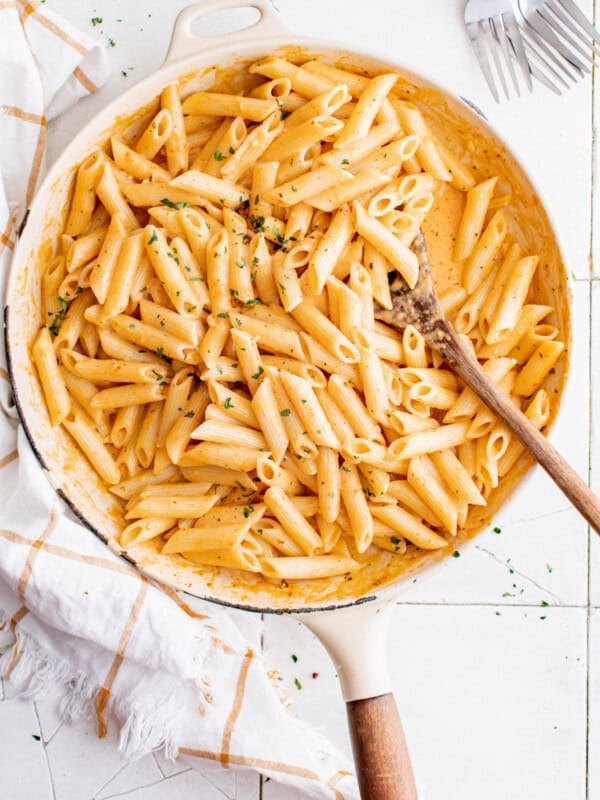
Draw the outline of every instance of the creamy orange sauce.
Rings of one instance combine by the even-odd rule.
[[[566,277],[559,250],[543,207],[520,169],[503,147],[473,114],[438,91],[414,84],[408,77],[406,83],[435,133],[458,155],[468,163],[480,180],[493,175],[499,175],[497,194],[511,194],[511,202],[507,209],[511,222],[511,233],[521,244],[525,252],[540,254],[541,260],[528,301],[552,304],[557,309],[549,320],[560,328],[559,338],[569,344],[569,316]],[[382,551],[363,555],[361,570],[351,576],[275,584],[258,575],[208,567],[191,567],[183,558],[162,556],[159,552],[162,542],[154,541],[130,550],[130,555],[140,567],[159,579],[200,595],[210,594],[223,601],[281,609],[346,601],[366,595],[404,575],[408,575],[450,554],[459,542],[452,542],[443,550],[432,554],[411,549],[403,557]],[[122,551],[116,536],[124,525],[122,504],[109,493],[63,431],[52,431],[51,443],[44,446],[44,455],[57,465],[62,478],[64,490],[95,528],[108,536],[110,546],[117,552]],[[438,194],[433,209],[424,226],[435,288],[439,291],[460,282],[461,267],[452,260],[454,238],[464,203],[464,195],[446,185]],[[492,493],[487,507],[473,509],[458,540],[470,538],[491,521],[498,508],[512,492],[531,464],[530,458],[524,454],[510,473]],[[183,76],[179,81],[183,87],[210,88],[218,91],[245,90],[255,79],[244,71],[245,63],[241,62],[222,69],[210,68]],[[23,267],[21,286],[24,296],[36,297],[40,270],[47,261],[49,241],[55,244],[57,231],[56,217],[52,217],[47,229],[47,235],[35,258]],[[114,128],[106,132],[99,143],[106,144],[111,133],[118,132],[130,138],[145,124],[156,108],[156,100],[151,100],[143,109],[116,121]],[[569,359],[562,357],[547,387],[555,396],[552,419],[556,413]],[[351,54],[335,62],[342,66],[381,72],[384,67]],[[39,384],[29,368],[29,380],[37,411],[43,408]],[[314,55],[289,47],[280,54],[301,62]],[[29,323],[28,336],[32,339],[40,320]],[[74,169],[64,180],[71,183]],[[39,300],[30,304],[38,308]]]

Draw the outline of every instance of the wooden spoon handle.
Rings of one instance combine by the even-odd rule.
[[[569,464],[526,417],[490,379],[460,342],[453,336],[454,342],[445,350],[444,354],[454,370],[463,380],[510,429],[552,478],[571,502],[597,533],[600,533],[600,500]]]
[[[347,702],[347,714],[354,758],[362,800],[417,800],[417,792],[409,755],[401,723],[393,695],[389,693],[372,698]]]

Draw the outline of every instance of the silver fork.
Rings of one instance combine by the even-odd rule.
[[[547,46],[546,55],[552,54],[552,60],[563,72],[576,79],[584,76],[591,71],[595,55],[600,55],[600,48],[595,44],[600,42],[600,34],[594,27],[573,0],[519,0],[519,8],[526,22],[524,29],[526,38],[533,38],[539,48],[542,42]]]
[[[467,30],[474,50],[487,83],[496,102],[500,101],[494,70],[506,98],[509,99],[508,81],[505,72],[509,75],[518,97],[520,93],[514,61],[517,61],[528,89],[532,91],[532,71],[526,55],[525,48],[513,9],[512,0],[468,0],[465,9],[464,17]]]

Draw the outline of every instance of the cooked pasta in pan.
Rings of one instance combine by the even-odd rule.
[[[445,313],[491,377],[540,430],[549,422],[553,403],[546,380],[564,353],[564,333],[553,323],[553,307],[535,295],[538,254],[525,249],[507,185],[477,171],[429,126],[424,105],[412,101],[399,74],[363,75],[313,60],[300,64],[273,56],[249,65],[250,88],[244,95],[166,87],[144,130],[121,132],[88,156],[78,169],[59,246],[40,279],[42,325],[31,350],[53,426],[63,425],[123,507],[122,547],[150,542],[166,557],[176,555],[188,563],[261,574],[274,582],[352,575],[375,549],[402,560],[417,551],[452,550],[472,511],[484,505],[520,457],[523,448],[410,326],[400,332],[375,320],[374,303],[391,309],[388,273],[396,269],[412,288],[419,266],[411,245],[420,227],[434,248],[437,210],[450,202],[454,208],[452,267],[440,282],[441,267],[432,251],[433,275]]]

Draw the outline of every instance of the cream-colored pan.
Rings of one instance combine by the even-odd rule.
[[[554,321],[568,340],[569,313],[565,272],[555,234],[531,181],[499,137],[469,106],[435,84],[397,64],[383,61],[374,55],[352,52],[335,43],[292,35],[268,0],[210,0],[187,7],[177,18],[167,58],[163,67],[119,97],[84,128],[59,157],[36,196],[14,257],[5,304],[6,338],[11,379],[21,421],[49,480],[86,527],[151,577],[203,599],[259,612],[294,613],[321,639],[335,662],[348,712],[363,797],[379,800],[416,798],[416,792],[385,661],[386,627],[392,604],[417,568],[436,569],[454,545],[435,555],[419,557],[409,563],[385,553],[371,561],[351,581],[339,578],[277,586],[258,577],[207,567],[197,568],[142,546],[124,552],[118,543],[122,517],[122,509],[63,431],[50,427],[41,390],[29,359],[29,346],[40,325],[39,306],[39,275],[44,256],[51,252],[63,222],[59,209],[63,209],[76,167],[93,148],[106,141],[111,131],[144,122],[156,107],[156,98],[165,84],[180,81],[186,92],[216,85],[236,90],[243,66],[276,51],[292,57],[307,54],[369,70],[400,70],[428,99],[435,98],[432,126],[457,125],[470,131],[476,146],[492,145],[493,169],[512,184],[519,211],[527,216],[531,249],[541,253],[544,268],[536,288],[539,297],[557,309]],[[194,36],[193,24],[207,13],[250,6],[260,15],[257,22],[244,30],[212,38]],[[467,522],[466,540],[488,523],[531,464],[524,456],[491,497],[489,506]],[[563,389],[564,370],[553,377],[558,393]]]

